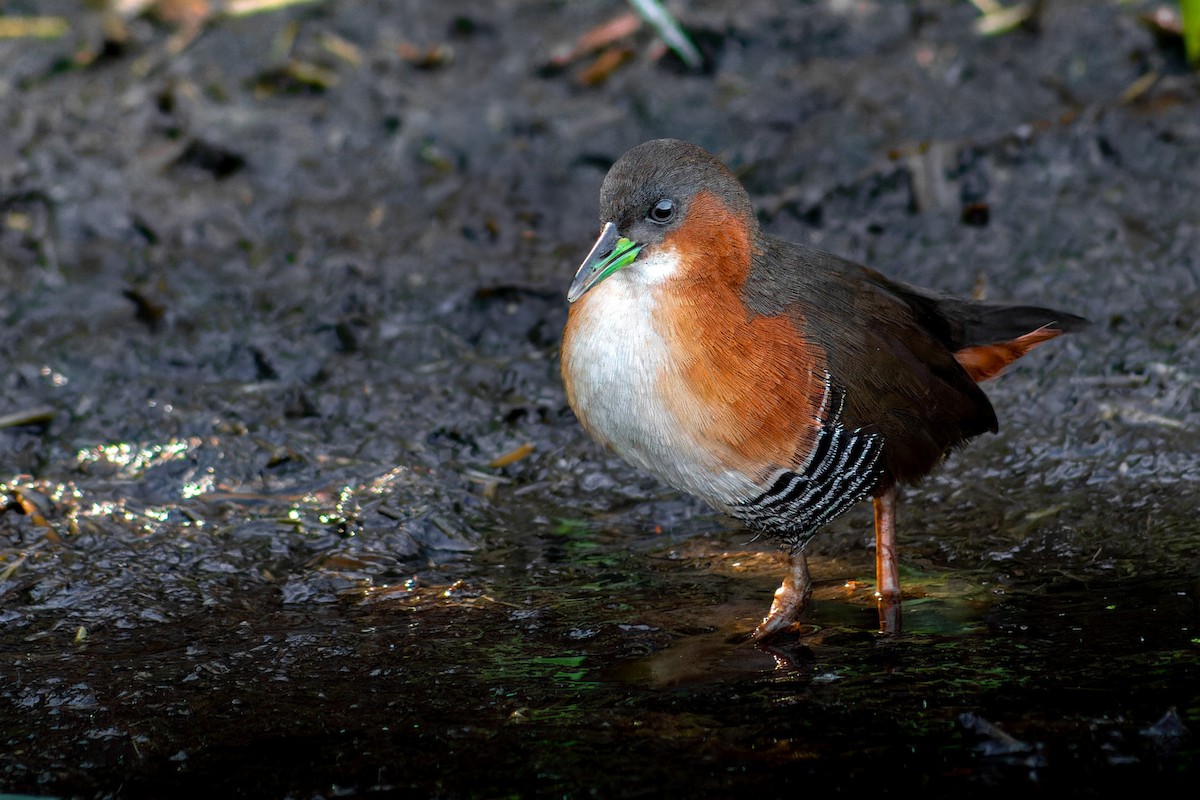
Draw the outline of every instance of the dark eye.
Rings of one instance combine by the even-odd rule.
[[[672,200],[666,199],[660,199],[649,211],[648,218],[653,222],[660,224],[665,224],[671,221],[675,215],[675,206]]]

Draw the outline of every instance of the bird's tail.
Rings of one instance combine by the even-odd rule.
[[[1010,364],[1038,345],[1062,334],[1066,330],[1046,325],[1008,341],[964,348],[954,353],[956,359],[972,379],[978,383],[997,376]]]
[[[1064,333],[1082,330],[1090,324],[1088,320],[1075,315],[1039,307],[981,304],[958,300],[944,300],[943,305],[949,303],[958,306],[947,316],[958,323],[953,342],[956,360],[977,383],[997,376],[1010,364],[1038,345]]]

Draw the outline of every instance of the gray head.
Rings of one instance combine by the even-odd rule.
[[[755,217],[750,198],[738,180],[726,166],[703,148],[678,139],[660,139],[649,141],[630,149],[615,162],[604,180],[600,195],[600,223],[614,222],[622,235],[646,245],[661,239],[671,223],[682,221],[687,215],[691,199],[702,188],[716,195],[731,211],[752,221]],[[673,216],[669,219],[665,208],[658,205],[665,200],[673,205]]]
[[[702,191],[714,197],[745,225],[751,238],[757,235],[758,225],[749,196],[738,180],[726,166],[701,147],[677,139],[657,139],[635,146],[616,161],[603,182],[600,195],[600,218],[603,228],[601,236],[576,274],[567,297],[572,302],[613,273],[633,263],[642,251],[660,245],[688,222],[693,203]]]

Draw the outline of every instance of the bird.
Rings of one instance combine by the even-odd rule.
[[[601,233],[569,285],[559,364],[567,401],[584,431],[634,466],[780,543],[788,569],[766,615],[746,638],[760,644],[794,628],[814,589],[804,549],[821,528],[869,498],[874,508],[877,597],[882,633],[901,632],[895,528],[899,486],[915,484],[936,469],[951,452],[981,434],[998,432],[997,414],[980,385],[1040,344],[1089,325],[1084,317],[1036,306],[985,303],[910,285],[847,259],[764,233],[748,193],[727,165],[702,147],[679,139],[655,139],[635,146],[615,161],[602,182],[599,201]]]

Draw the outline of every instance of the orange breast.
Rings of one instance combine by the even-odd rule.
[[[683,260],[682,275],[655,288],[658,333],[668,344],[673,360],[659,370],[658,387],[677,420],[729,467],[762,478],[776,468],[795,465],[811,450],[820,426],[818,415],[825,392],[826,366],[823,350],[804,339],[793,322],[781,317],[750,316],[742,300],[741,290],[750,272],[751,242],[747,231],[716,197],[701,191],[693,202],[686,221],[665,244],[675,248]]]

